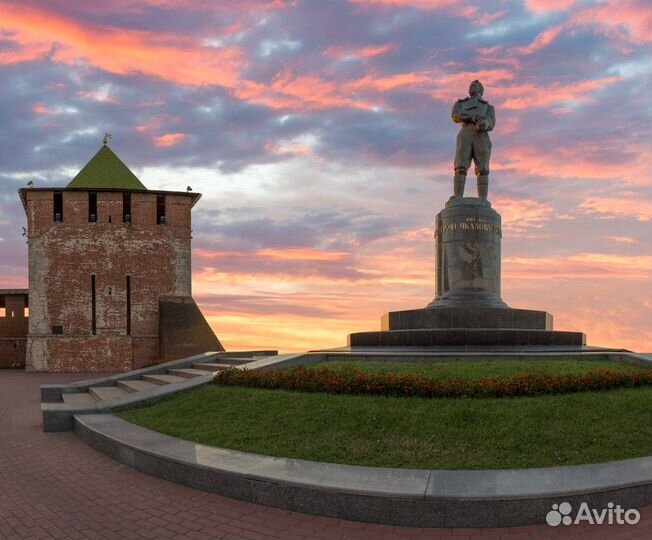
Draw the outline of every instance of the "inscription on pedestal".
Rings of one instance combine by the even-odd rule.
[[[507,307],[500,298],[500,279],[502,227],[500,215],[489,207],[475,204],[469,200],[469,204],[460,204],[443,209],[438,215],[434,236],[436,244],[436,296],[428,308],[472,305],[490,307]]]
[[[502,238],[502,229],[498,226],[486,222],[486,219],[480,218],[480,220],[476,221],[472,218],[466,218],[466,220],[458,223],[449,223],[445,226],[443,225],[434,231],[434,238],[435,238],[444,233],[458,230],[475,230],[487,232],[491,232],[498,235]]]

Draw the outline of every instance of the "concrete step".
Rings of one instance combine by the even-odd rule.
[[[204,370],[189,368],[183,369],[169,369],[168,374],[184,378],[190,378],[207,375],[209,372],[208,370]]]
[[[172,375],[162,374],[158,375],[143,375],[142,379],[145,381],[160,385],[170,384],[184,381],[186,378]]]
[[[197,363],[193,364],[193,368],[198,370],[209,371],[218,371],[232,367],[233,367],[233,364],[220,363],[208,362],[203,363]]]
[[[240,365],[248,363],[263,358],[262,356],[254,358],[249,357],[229,358],[218,358],[221,363],[233,365]]]
[[[117,385],[125,390],[125,391],[133,393],[134,392],[139,392],[153,389],[158,387],[159,385],[149,382],[141,380],[122,380],[117,382]]]
[[[98,400],[112,400],[128,396],[130,392],[128,392],[123,389],[116,386],[108,386],[106,387],[93,387],[89,388],[89,393]]]
[[[64,403],[70,405],[80,406],[84,406],[95,405],[97,402],[97,400],[87,392],[82,393],[62,394],[62,398]]]

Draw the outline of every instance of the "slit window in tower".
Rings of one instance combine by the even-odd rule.
[[[123,192],[123,222],[128,224],[131,223],[131,193],[127,192]]]
[[[157,195],[157,206],[156,204],[157,211],[157,224],[166,224],[166,203],[164,195]]]
[[[96,276],[92,274],[91,279],[91,291],[92,313],[91,330],[93,335],[97,334],[96,333]]]
[[[97,222],[97,193],[93,192],[88,193],[89,201],[89,222],[93,222],[93,223]]]
[[[63,222],[63,193],[59,192],[54,192],[54,222]]]
[[[129,274],[126,277],[126,327],[127,335],[131,335],[131,280]]]

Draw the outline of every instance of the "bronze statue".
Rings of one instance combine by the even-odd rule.
[[[454,197],[459,198],[463,197],[467,171],[473,159],[475,166],[475,171],[477,178],[478,197],[486,201],[488,194],[488,185],[489,165],[491,150],[491,143],[488,133],[495,127],[495,109],[482,96],[484,92],[484,87],[478,80],[474,80],[469,86],[469,97],[458,99],[454,105],[451,115],[453,122],[463,124],[456,138],[456,152],[454,164],[455,173],[454,180]]]

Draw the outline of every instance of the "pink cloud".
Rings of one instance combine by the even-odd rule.
[[[359,48],[348,48],[338,45],[334,45],[329,47],[324,51],[323,55],[327,57],[339,59],[349,57],[370,58],[386,54],[396,49],[398,45],[389,43],[389,44],[370,46]]]
[[[188,137],[188,135],[184,133],[169,133],[156,137],[153,139],[155,146],[160,147],[169,147],[174,146],[180,143]]]
[[[45,115],[50,113],[48,112],[50,112],[45,104],[41,103],[38,103],[32,106],[32,112],[39,115]]]
[[[84,61],[97,68],[123,75],[142,73],[181,84],[195,86],[210,84],[233,87],[245,62],[243,52],[237,48],[219,48],[201,47],[197,40],[185,36],[78,23],[55,13],[1,2],[3,27],[10,33],[10,39],[19,49],[20,55],[27,60],[36,60],[49,54],[52,61],[70,65]],[[15,57],[8,56],[4,59],[14,61]]]
[[[563,257],[508,257],[503,259],[503,275],[505,279],[533,280],[568,279],[623,279],[641,281],[649,280],[652,276],[652,256],[645,255],[637,256],[628,256],[600,253],[580,253]]]
[[[518,110],[534,108],[544,108],[556,105],[563,102],[588,103],[593,102],[592,92],[596,91],[622,80],[621,77],[611,76],[593,80],[579,81],[568,83],[554,83],[549,85],[533,84],[524,84],[509,86],[495,86],[491,91],[498,99],[501,108],[505,109]]]
[[[554,11],[567,11],[577,3],[577,0],[526,0],[525,4],[528,9],[533,12],[538,13]]]
[[[596,196],[587,198],[579,205],[579,209],[590,214],[597,214],[607,219],[624,218],[628,218],[643,222],[647,222],[652,221],[652,202],[648,199],[634,195],[630,197],[624,197],[614,196],[604,197]]]
[[[376,82],[380,87],[384,84],[391,85],[391,82],[369,78],[365,80],[359,80],[352,83],[339,83],[326,80],[315,74],[296,74],[291,71],[285,71],[276,75],[270,85],[261,84],[250,81],[244,81],[233,91],[234,95],[240,99],[262,104],[275,109],[307,110],[328,108],[347,107],[362,109],[370,109],[376,104],[365,98],[358,97],[352,90],[368,89]],[[397,87],[401,83],[395,80],[393,86]]]
[[[47,56],[50,50],[49,44],[35,41],[29,42],[22,42],[15,40],[16,36],[10,33],[8,40],[13,47],[8,50],[0,51],[0,66],[5,65],[11,65],[35,61],[39,60]]]
[[[572,24],[579,27],[591,25],[603,30],[609,37],[616,41],[632,42],[638,44],[652,44],[652,10],[647,2],[636,0],[607,0],[599,4],[578,11],[571,20]]]
[[[486,88],[491,87],[491,92],[487,91],[486,94],[493,93],[496,88],[503,87],[515,79],[515,71],[506,69],[484,69],[486,70],[468,71],[459,70],[454,73],[437,73],[433,75],[431,79],[433,88],[428,88],[428,93],[435,99],[452,103],[456,99],[465,95],[471,82],[476,79],[480,80]]]
[[[594,180],[617,180],[631,186],[650,186],[647,175],[652,157],[652,151],[644,148],[630,148],[627,152],[617,149],[620,154],[619,159],[615,159],[608,154],[615,149],[604,143],[602,147],[594,146],[583,140],[574,143],[566,142],[552,149],[543,149],[540,145],[528,144],[513,144],[507,153],[497,156],[492,166],[492,170],[511,170],[523,174],[546,177],[552,180],[571,178],[580,178]],[[627,175],[623,175],[623,162],[627,162]]]
[[[435,10],[455,4],[456,0],[350,0],[352,3],[364,5],[375,5],[387,7],[409,7],[427,10]]]
[[[561,33],[565,29],[565,25],[560,25],[549,28],[537,35],[535,39],[528,46],[515,48],[515,51],[521,54],[529,55],[534,53],[549,46]]]
[[[492,13],[481,10],[476,6],[465,6],[459,10],[459,13],[462,17],[470,19],[475,25],[484,26],[502,17],[508,13],[507,9]]]
[[[342,261],[346,259],[351,255],[347,252],[334,252],[319,250],[312,248],[286,248],[284,249],[272,248],[257,250],[256,254],[260,256],[278,260],[303,261],[324,261],[331,262]]]
[[[159,115],[155,115],[149,118],[145,123],[135,126],[135,130],[142,133],[148,133],[161,130],[166,127],[173,125],[179,122],[180,118],[179,116],[164,114]]]
[[[635,238],[625,236],[609,236],[608,239],[618,243],[629,244],[634,244],[638,242],[634,239]]]
[[[530,229],[539,229],[544,227],[551,219],[554,213],[554,209],[550,204],[541,202],[531,199],[520,199],[502,196],[491,200],[494,207],[499,208],[502,216],[502,225],[504,230],[516,233],[522,233]]]
[[[109,95],[108,92],[100,90],[81,90],[77,92],[76,91],[76,95],[83,98],[103,103],[107,103],[118,104],[117,99]]]

